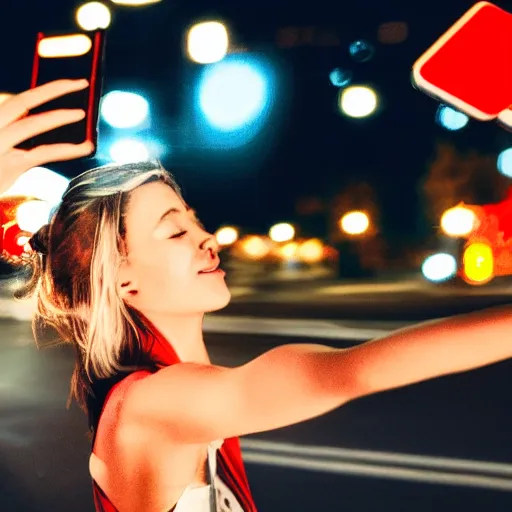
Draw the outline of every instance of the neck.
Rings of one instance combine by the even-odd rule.
[[[155,313],[144,314],[154,325],[171,345],[174,350],[182,362],[191,362],[203,364],[211,364],[204,341],[202,330],[203,314],[177,317]]]

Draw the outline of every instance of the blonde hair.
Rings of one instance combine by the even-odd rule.
[[[38,346],[66,342],[75,346],[77,358],[72,378],[69,401],[74,398],[87,412],[87,400],[90,393],[90,384],[96,380],[107,378],[136,366],[142,354],[138,330],[143,323],[136,311],[127,307],[117,291],[118,270],[126,254],[124,242],[125,234],[125,217],[131,191],[148,182],[159,180],[170,186],[181,196],[181,192],[173,177],[157,161],[117,166],[113,165],[92,169],[71,180],[59,206],[49,225],[47,255],[35,254],[31,257],[32,274],[27,286],[17,294],[17,298],[27,298],[35,294],[37,305],[32,324],[33,334]],[[58,335],[56,340],[48,340],[48,327]]]

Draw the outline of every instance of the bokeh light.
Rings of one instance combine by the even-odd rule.
[[[363,234],[368,230],[370,223],[369,217],[366,213],[359,211],[353,211],[349,212],[342,217],[340,221],[340,227],[345,234],[354,235],[359,235]]]
[[[330,71],[329,77],[331,84],[336,87],[344,87],[348,85],[352,80],[353,74],[351,70],[344,70],[338,67]]]
[[[295,242],[289,242],[282,246],[278,249],[279,254],[285,261],[289,261],[296,260],[298,255],[298,251],[299,245]]]
[[[150,155],[147,146],[139,140],[127,138],[119,140],[113,143],[110,149],[110,157],[114,163],[122,164],[145,161],[149,159]]]
[[[497,164],[498,171],[502,174],[508,177],[512,177],[512,147],[504,150],[498,155]]]
[[[311,239],[305,241],[301,243],[298,249],[298,258],[302,261],[308,263],[316,263],[322,260],[324,255],[324,246],[321,240],[317,239]]]
[[[69,183],[69,179],[53,171],[44,167],[35,167],[20,175],[10,188],[2,193],[0,197],[23,196],[36,198],[47,202],[53,206],[59,203]]]
[[[463,128],[467,125],[469,121],[469,117],[465,114],[456,110],[451,107],[444,105],[439,105],[436,115],[436,122],[446,129],[451,131],[455,131],[459,130]]]
[[[247,237],[240,241],[241,247],[244,255],[250,259],[257,260],[262,259],[269,254],[270,250],[269,244],[261,237],[253,235]]]
[[[457,261],[453,255],[445,253],[439,253],[428,256],[422,264],[422,273],[427,280],[434,282],[442,282],[454,277],[457,271]]]
[[[187,51],[190,59],[198,63],[206,64],[216,62],[222,60],[228,51],[229,43],[229,36],[226,28],[222,23],[214,21],[200,23],[195,25],[189,30],[187,38]]]
[[[445,234],[454,237],[460,237],[468,235],[474,229],[476,218],[475,213],[471,210],[462,206],[456,206],[445,211],[441,218],[441,227]]]
[[[355,61],[360,62],[365,62],[371,59],[374,53],[374,49],[372,45],[368,42],[363,40],[358,40],[351,43],[349,47],[349,51],[350,55]]]
[[[105,122],[116,128],[133,128],[139,126],[147,120],[149,113],[149,105],[147,100],[139,94],[123,91],[112,91],[104,96],[101,102],[101,114]]]
[[[485,284],[493,278],[494,274],[494,259],[492,247],[485,243],[479,242],[475,242],[468,245],[464,251],[463,258],[463,274],[466,281],[472,284]]]
[[[262,72],[256,67],[247,62],[234,60],[230,62],[224,61],[209,67],[203,76],[200,87],[200,106],[203,113],[210,124],[223,131],[230,131],[238,129],[256,120],[265,110],[268,100],[268,86],[266,78]]]
[[[339,97],[339,103],[341,111],[350,117],[359,118],[367,117],[374,112],[377,106],[377,96],[374,90],[365,86],[351,86],[342,90]]]
[[[52,205],[46,201],[38,200],[31,201],[28,201],[21,204],[17,207],[16,214],[16,221],[21,230],[34,233],[40,229],[41,227],[49,222]]]
[[[236,228],[230,226],[226,226],[219,229],[216,233],[216,239],[219,244],[223,246],[227,246],[231,245],[237,241],[239,236],[238,231]]]
[[[295,228],[291,224],[287,223],[279,223],[272,226],[269,231],[269,236],[273,241],[278,242],[282,242],[289,241],[293,239],[295,235]]]
[[[89,2],[82,5],[76,10],[76,21],[81,28],[86,31],[92,31],[100,29],[106,29],[110,25],[111,19],[111,14],[109,9],[105,4],[98,2]]]

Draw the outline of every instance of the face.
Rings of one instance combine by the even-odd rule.
[[[218,247],[214,236],[204,231],[194,214],[171,187],[161,182],[152,182],[136,188],[131,194],[126,215],[126,246],[128,254],[127,260],[121,268],[120,283],[120,291],[125,301],[143,313],[185,316],[214,311],[225,307],[230,299],[230,294],[224,279],[223,270],[210,271],[219,265]]]

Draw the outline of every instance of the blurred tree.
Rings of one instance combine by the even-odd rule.
[[[369,184],[365,182],[349,183],[341,192],[333,194],[331,198],[328,217],[328,242],[337,249],[339,254],[339,277],[360,278],[384,269],[386,262],[387,247],[383,238],[379,236],[380,210],[375,189]],[[352,211],[362,211],[368,216],[370,222],[369,229],[361,235],[349,235],[343,232],[340,226],[340,221],[343,216]]]
[[[327,202],[320,197],[314,196],[309,196],[307,197],[302,197],[297,200],[295,206],[295,211],[300,228],[301,235],[307,237],[319,237],[326,240],[326,229],[327,223],[326,219],[328,208]]]
[[[308,216],[309,215],[314,215],[325,212],[326,208],[326,205],[324,201],[318,197],[302,197],[297,200],[296,207],[296,211],[298,215]]]
[[[452,144],[440,143],[437,147],[436,156],[430,165],[426,176],[421,185],[427,216],[432,223],[437,226],[444,211],[462,202],[469,204],[480,204],[498,202],[505,198],[507,189],[512,181],[498,172],[496,168],[496,156],[483,155],[473,151],[466,154],[460,154]]]

